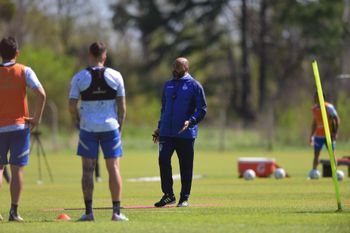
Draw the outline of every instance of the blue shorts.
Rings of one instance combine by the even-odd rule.
[[[27,127],[27,129],[19,130],[8,132],[0,132],[0,164],[3,165],[10,163],[11,165],[24,166],[28,164],[30,149],[30,131]],[[7,155],[9,151],[10,153],[9,161]]]
[[[84,130],[80,130],[79,142],[78,146],[77,155],[79,155],[88,158],[97,159],[98,155],[99,145],[101,145],[102,150],[104,154],[104,159],[111,158],[116,158],[122,156],[122,148],[119,130],[110,131],[104,132],[88,132]]]
[[[314,137],[314,150],[317,152],[321,151],[324,145],[328,146],[327,145],[326,138],[324,137]],[[332,141],[332,149],[335,150],[335,145],[336,143],[333,139]]]

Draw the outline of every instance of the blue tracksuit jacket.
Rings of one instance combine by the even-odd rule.
[[[161,115],[158,127],[160,130],[160,137],[173,137],[193,139],[197,137],[198,128],[198,124],[205,116],[207,109],[205,96],[203,88],[199,82],[192,78],[190,74],[188,74],[179,79],[173,79],[166,82],[163,89],[162,102]],[[180,134],[178,134],[187,119],[191,122],[189,128]]]

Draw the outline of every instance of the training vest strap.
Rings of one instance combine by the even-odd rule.
[[[95,69],[95,70],[90,67],[89,66],[86,70],[90,71],[91,77],[91,82],[89,87],[85,90],[80,93],[81,95],[81,100],[86,101],[112,100],[116,98],[117,91],[112,88],[108,85],[105,79],[104,74],[106,68],[99,69]]]

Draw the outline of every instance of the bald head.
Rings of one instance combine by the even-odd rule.
[[[188,60],[184,57],[177,57],[173,64],[173,72],[172,72],[174,77],[178,79],[182,77],[187,73],[189,72],[189,64]]]

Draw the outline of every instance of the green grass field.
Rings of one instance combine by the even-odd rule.
[[[306,180],[311,164],[312,150],[307,148],[300,149],[282,149],[271,152],[255,149],[220,153],[213,150],[200,149],[196,151],[195,160],[195,175],[203,175],[202,179],[194,180],[190,204],[210,204],[215,206],[204,207],[194,206],[187,208],[141,209],[126,209],[122,211],[129,217],[130,222],[110,222],[111,210],[95,210],[96,221],[87,223],[74,222],[84,211],[44,211],[50,208],[78,208],[83,207],[82,195],[80,185],[81,167],[79,158],[75,156],[73,151],[63,152],[49,152],[48,157],[55,179],[54,183],[50,183],[48,175],[44,171],[44,184],[40,185],[36,184],[38,175],[37,170],[37,157],[33,154],[29,165],[26,170],[25,187],[20,208],[20,213],[25,220],[23,224],[4,222],[0,223],[0,233],[17,232],[133,232],[153,233],[162,232],[257,232],[350,232],[350,180],[347,176],[340,184],[344,212],[335,214],[336,206],[333,182],[328,178],[322,178],[318,180]],[[139,183],[128,182],[127,178],[134,178],[158,175],[157,154],[156,146],[144,150],[125,148],[125,155],[122,160],[121,167],[124,180],[123,200],[121,204],[126,206],[141,205],[151,205],[160,198],[161,194],[159,182]],[[291,178],[277,181],[273,178],[259,178],[252,181],[247,181],[237,178],[237,158],[243,156],[262,156],[273,157],[291,174]],[[95,184],[94,201],[94,207],[107,207],[111,205],[110,196],[107,184],[106,171],[103,166],[102,172],[103,182]],[[5,183],[0,191],[0,212],[6,219],[10,202],[9,197],[9,186]],[[60,222],[55,219],[61,213],[65,213],[71,216],[73,220],[68,222]],[[178,173],[177,159],[175,155],[173,161],[175,174]],[[177,180],[174,187],[177,195],[179,192],[180,184]],[[348,152],[339,150],[339,156]],[[327,158],[325,149],[321,157]],[[343,170],[347,175],[347,169]]]

